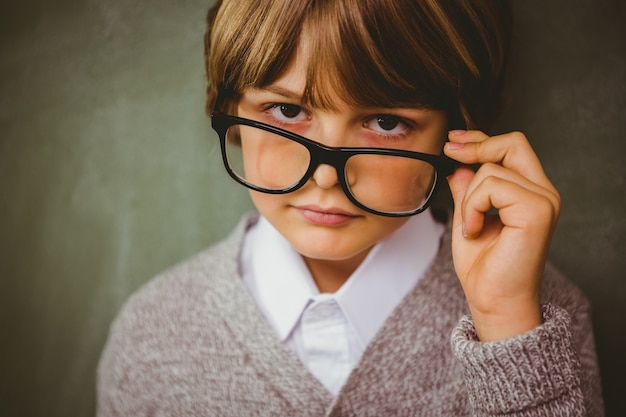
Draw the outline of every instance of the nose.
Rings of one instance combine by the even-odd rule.
[[[329,189],[333,187],[338,184],[338,177],[336,168],[330,165],[326,164],[320,164],[316,169],[312,177],[317,186],[324,189]]]
[[[341,113],[326,113],[320,112],[319,118],[309,132],[311,139],[328,146],[338,147],[341,146],[348,146],[349,130],[349,126]],[[337,168],[328,164],[321,163],[316,169],[312,177],[317,186],[324,189],[329,189],[339,184]]]

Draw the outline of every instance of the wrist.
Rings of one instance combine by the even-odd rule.
[[[521,303],[517,303],[507,302],[505,308],[489,311],[485,311],[470,307],[470,310],[478,339],[483,342],[496,341],[501,340],[523,334],[536,328],[543,323],[543,319],[539,300]]]

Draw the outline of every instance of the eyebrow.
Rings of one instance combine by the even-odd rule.
[[[270,85],[259,89],[263,90],[280,95],[290,99],[299,100],[303,97],[299,94],[293,91],[287,89],[280,86],[274,85]]]

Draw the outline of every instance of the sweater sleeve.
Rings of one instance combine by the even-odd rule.
[[[591,384],[584,378],[598,378],[592,371],[588,376],[578,356],[587,357],[595,352],[578,352],[580,344],[572,330],[572,316],[564,309],[547,303],[543,308],[544,324],[527,333],[502,341],[481,343],[478,339],[470,316],[464,316],[452,334],[452,345],[454,353],[462,367],[470,404],[475,416],[602,416],[601,399],[584,398],[592,395],[586,387]]]

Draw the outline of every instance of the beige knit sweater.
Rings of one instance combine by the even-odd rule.
[[[154,279],[130,298],[112,326],[98,369],[98,416],[361,416],[562,416],[603,415],[600,385],[588,305],[581,293],[552,268],[547,269],[544,281],[544,324],[529,333],[500,342],[482,343],[477,341],[461,288],[452,267],[449,230],[443,239],[439,254],[423,278],[388,319],[370,345],[337,397],[333,398],[280,341],[248,294],[238,274],[237,257],[245,227],[257,218],[248,215],[226,240]]]

